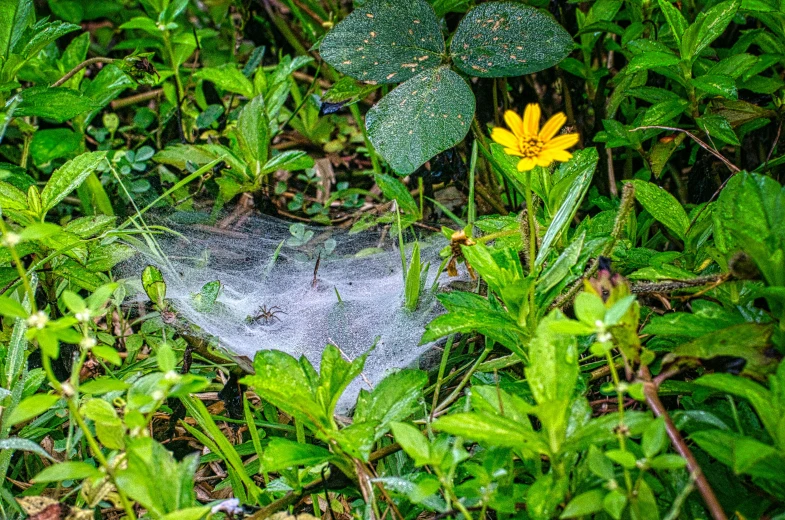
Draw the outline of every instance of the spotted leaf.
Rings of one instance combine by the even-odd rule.
[[[379,154],[385,159],[396,172],[403,175],[411,173],[433,156],[457,144],[467,135],[475,110],[475,98],[467,83],[456,73],[444,66],[437,69],[425,71],[394,89],[366,114],[366,124],[369,138]]]
[[[534,8],[525,5],[502,2],[490,2],[474,8],[464,17],[454,35],[450,48],[453,61],[458,68],[472,76],[489,77],[517,76],[536,72],[555,65],[565,58],[573,47],[573,40],[567,31],[550,16]]]
[[[432,7],[423,0],[373,0],[356,9],[324,38],[320,50],[323,59],[342,73],[362,81],[377,83],[396,83],[405,81],[425,70],[439,67],[445,52],[445,44],[439,25]]]

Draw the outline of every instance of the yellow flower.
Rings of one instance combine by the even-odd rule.
[[[523,158],[518,162],[517,169],[522,172],[531,170],[536,166],[548,167],[553,161],[567,162],[573,155],[566,150],[578,142],[579,138],[577,133],[555,136],[566,122],[566,116],[560,112],[551,117],[540,130],[539,126],[541,111],[538,104],[528,104],[525,110],[523,119],[513,111],[506,111],[504,118],[507,125],[511,131],[498,127],[492,129],[491,139],[505,147],[505,153]]]

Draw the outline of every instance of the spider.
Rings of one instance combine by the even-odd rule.
[[[256,323],[263,322],[264,325],[270,325],[276,320],[280,322],[281,320],[278,316],[278,314],[287,314],[278,307],[277,306],[269,307],[269,308],[264,304],[255,311],[254,315],[246,317],[246,321],[249,323]]]

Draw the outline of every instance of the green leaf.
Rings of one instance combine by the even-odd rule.
[[[294,150],[290,150],[278,154],[269,159],[264,165],[261,172],[263,174],[271,173],[279,170],[288,171],[292,171],[303,170],[314,166],[314,159],[305,152]]]
[[[779,428],[780,417],[777,409],[772,407],[774,397],[771,392],[761,385],[739,376],[717,373],[705,375],[697,379],[693,383],[743,398],[750,403],[758,414],[767,432],[775,439],[783,433]]]
[[[654,104],[646,110],[642,122],[642,126],[659,125],[663,125],[679,116],[688,106],[688,101],[681,99],[669,100]]]
[[[728,75],[720,74],[708,74],[691,80],[692,84],[698,89],[712,96],[719,96],[734,100],[738,97],[738,93],[735,80],[734,78]]]
[[[767,176],[742,172],[731,178],[719,198],[717,207],[713,217],[715,239],[722,252],[731,253],[741,249],[752,258],[768,284],[775,286],[785,286],[785,197],[785,189],[775,180]]]
[[[158,518],[181,509],[196,506],[193,481],[199,458],[196,454],[187,456],[178,463],[171,453],[159,443],[149,438],[136,438],[127,450],[127,465],[117,471],[115,479],[119,488],[146,509],[150,515]]]
[[[387,199],[396,201],[400,209],[405,213],[412,215],[419,215],[419,206],[405,185],[399,180],[388,175],[376,174],[374,179],[379,188]]]
[[[152,265],[148,265],[144,269],[141,276],[142,286],[149,299],[159,308],[164,306],[166,295],[166,284],[164,281],[161,271],[156,267]]]
[[[469,75],[483,77],[519,76],[540,71],[558,64],[575,47],[572,38],[568,32],[550,16],[530,6],[508,2],[491,2],[479,5],[467,13],[459,25],[452,39],[450,52],[456,66]]]
[[[628,73],[632,73],[657,67],[665,67],[675,65],[680,61],[679,57],[671,53],[655,51],[650,51],[634,56],[627,65],[625,69]]]
[[[22,305],[21,303],[7,296],[0,296],[0,315],[9,317],[25,319],[29,314]]]
[[[396,422],[392,422],[390,426],[396,441],[400,444],[404,451],[413,459],[416,466],[423,466],[430,463],[430,446],[428,441],[419,429],[407,423]]]
[[[710,455],[731,468],[738,474],[745,474],[770,480],[781,483],[785,483],[785,474],[782,470],[785,459],[782,452],[753,438],[744,436],[733,432],[717,430],[702,430],[691,434],[690,438]]]
[[[386,376],[370,393],[363,389],[358,396],[356,409],[353,418],[355,423],[370,422],[377,424],[377,439],[385,432],[393,421],[401,421],[418,410],[418,402],[422,395],[423,389],[428,381],[427,374],[419,370],[402,370]]]
[[[442,431],[476,441],[488,446],[497,446],[530,450],[536,453],[546,454],[550,452],[548,447],[540,433],[534,431],[510,419],[496,415],[484,414],[472,412],[451,414],[441,417],[433,423],[433,428]]]
[[[259,95],[246,104],[241,111],[237,121],[237,136],[241,151],[253,174],[260,175],[262,166],[267,162],[269,156],[270,136],[269,123],[266,117],[264,95]]]
[[[603,510],[603,499],[605,495],[605,491],[601,489],[594,489],[587,492],[582,493],[571,500],[565,508],[560,517],[562,519],[577,518],[593,514]]]
[[[24,399],[4,418],[3,427],[9,427],[24,422],[41,414],[53,407],[60,399],[59,395],[43,394],[37,394]]]
[[[84,462],[72,461],[67,461],[54,464],[45,468],[34,477],[32,481],[37,483],[58,482],[65,480],[80,480],[88,478],[100,478],[103,474],[93,466]]]
[[[770,355],[769,351],[772,346],[771,340],[773,329],[770,324],[744,323],[714,331],[708,331],[694,340],[680,345],[674,350],[666,355],[662,362],[666,364],[681,360],[698,359],[708,360],[724,356],[743,358],[746,362],[741,374],[765,381],[766,376],[776,370],[779,361]]]
[[[80,185],[88,176],[96,170],[101,163],[105,160],[106,152],[89,152],[81,155],[67,162],[61,167],[54,171],[48,181],[41,193],[44,214],[48,212]]]
[[[211,67],[199,69],[194,75],[200,79],[212,82],[216,87],[226,91],[242,95],[249,99],[253,97],[254,91],[253,84],[237,67],[235,63],[226,63],[216,67]]]
[[[540,277],[537,283],[537,292],[544,294],[562,281],[565,277],[569,275],[570,271],[577,263],[583,248],[586,233],[583,231],[579,236],[575,237],[559,256],[543,273]]]
[[[83,136],[66,128],[52,129],[40,130],[35,133],[30,144],[30,152],[36,165],[42,165],[55,159],[69,156],[81,147]]]
[[[627,496],[617,489],[607,494],[604,498],[603,502],[603,506],[606,512],[615,520],[620,520],[628,501]]]
[[[740,142],[728,120],[720,115],[708,115],[696,118],[697,125],[707,134],[710,143],[714,138],[729,144],[740,145]],[[714,146],[720,146],[718,143]]]
[[[662,417],[658,417],[652,421],[643,434],[641,446],[643,450],[644,454],[647,458],[652,458],[663,450],[666,446],[668,441],[665,427],[665,423]]]
[[[415,242],[412,252],[405,278],[404,291],[404,306],[408,311],[413,312],[416,310],[419,302],[420,290],[422,286],[421,282],[422,268],[420,260],[420,249],[419,242]]]
[[[448,309],[448,313],[439,316],[429,323],[421,340],[421,345],[455,333],[478,332],[508,348],[522,357],[526,358],[523,346],[527,334],[508,313],[492,307],[488,299],[476,294],[457,291],[438,295],[440,302]]]
[[[688,27],[688,23],[679,10],[668,0],[658,0],[658,3],[665,18],[676,40],[677,45],[681,45],[682,36]]]
[[[459,143],[468,133],[475,109],[475,98],[467,83],[457,74],[446,67],[426,71],[397,87],[367,112],[366,119],[368,137],[378,152],[398,174],[405,175],[411,173],[435,155]]]
[[[82,113],[98,107],[92,99],[78,91],[62,87],[51,88],[41,87],[33,87],[24,90],[21,95],[21,100],[14,113],[15,117],[28,116],[36,116],[62,123]]]
[[[218,279],[204,284],[200,290],[200,292],[192,296],[192,301],[196,309],[200,312],[208,313],[213,309],[222,288],[222,284]]]
[[[48,452],[47,452],[38,444],[28,439],[17,437],[9,437],[11,438],[0,439],[0,450],[9,450],[26,451],[34,453],[42,457],[43,458],[55,461]]]
[[[673,232],[680,239],[684,241],[686,237],[686,231],[689,225],[689,219],[685,211],[681,205],[672,195],[662,188],[650,183],[640,180],[630,181],[635,186],[635,196],[640,203],[656,220],[660,222]]]
[[[323,59],[343,74],[363,81],[379,83],[392,83],[403,82],[425,71],[440,66],[445,46],[439,25],[432,7],[422,0],[372,0],[357,8],[324,37],[320,47],[320,52]]]
[[[723,33],[730,23],[741,5],[741,0],[729,0],[718,4],[707,10],[699,13],[693,23],[688,27],[684,33],[680,47],[682,56],[691,61],[695,61],[704,49],[708,46]]]
[[[336,82],[322,95],[321,99],[322,103],[326,103],[339,104],[343,107],[350,106],[360,101],[379,88],[379,85],[371,85],[359,83],[350,77],[346,76],[340,79]]]
[[[319,465],[332,459],[333,455],[327,450],[321,447],[310,444],[304,444],[282,438],[277,437],[271,439],[264,452],[262,463],[265,471],[274,472],[299,466],[311,467]]]
[[[570,187],[558,208],[546,232],[535,260],[535,266],[541,266],[550,253],[552,245],[557,242],[569,225],[581,204],[583,198],[588,190],[598,163],[598,154],[596,148],[588,148],[575,152],[571,160],[561,165],[559,171],[559,176],[564,179],[571,178]]]
[[[536,402],[540,404],[545,402],[571,399],[578,378],[577,347],[577,340],[571,336],[554,333],[551,329],[552,324],[567,319],[559,312],[553,312],[540,323],[536,334],[529,347],[529,365],[526,369],[526,377]]]
[[[130,385],[124,381],[106,376],[89,380],[79,386],[79,388],[81,393],[89,395],[98,395],[111,392],[119,391],[123,391],[129,388]]]
[[[33,0],[0,0],[0,57],[8,58],[11,51],[21,39],[25,29],[35,18]]]

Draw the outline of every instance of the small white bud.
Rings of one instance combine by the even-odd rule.
[[[20,235],[12,232],[6,232],[2,237],[0,241],[1,244],[6,247],[13,247],[20,243],[21,239]]]
[[[173,371],[169,371],[165,373],[164,378],[165,381],[175,383],[173,382],[177,382],[180,378],[180,376],[177,372]]]
[[[27,323],[28,327],[33,328],[42,329],[45,327],[49,320],[48,316],[42,311],[38,311],[27,318]]]
[[[611,334],[607,332],[602,332],[597,335],[597,341],[601,343],[603,343],[610,342],[612,338]]]
[[[73,387],[70,383],[66,381],[61,384],[61,392],[64,398],[69,398],[73,397],[76,393],[75,389]]]
[[[164,392],[160,390],[154,390],[156,391],[152,392],[151,396],[154,400],[159,401],[163,400],[165,396]]]
[[[95,338],[91,337],[86,337],[82,339],[80,343],[80,347],[85,350],[90,350],[94,347],[95,347],[97,343]]]
[[[91,318],[91,314],[89,310],[85,308],[85,310],[78,312],[75,314],[75,318],[80,322],[84,323],[88,322]]]

